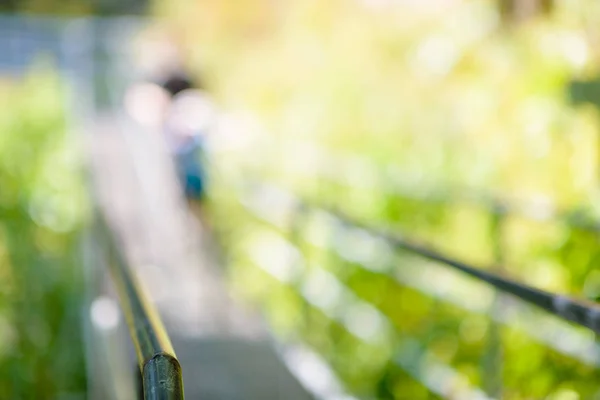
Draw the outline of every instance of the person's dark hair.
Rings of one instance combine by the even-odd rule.
[[[198,83],[192,81],[191,77],[184,73],[180,72],[169,75],[164,81],[163,81],[161,85],[172,97],[185,90],[194,88],[196,89],[200,89]]]
[[[189,89],[193,87],[191,80],[185,76],[181,74],[171,75],[162,83],[162,87],[172,96],[174,96],[183,91]]]

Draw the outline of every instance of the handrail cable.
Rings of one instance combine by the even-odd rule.
[[[184,392],[181,366],[174,351],[167,332],[155,307],[148,300],[141,286],[134,273],[128,265],[123,251],[116,241],[107,223],[103,218],[99,217],[98,224],[108,243],[110,257],[108,262],[111,274],[137,355],[139,367],[142,375],[144,399],[151,400],[179,400],[184,399]]]
[[[456,259],[439,252],[397,233],[393,233],[383,229],[366,225],[359,222],[332,207],[323,206],[309,202],[288,191],[285,191],[287,196],[297,204],[308,209],[319,210],[326,213],[331,217],[346,225],[363,230],[386,241],[395,248],[404,250],[436,262],[442,265],[459,271],[476,279],[487,283],[499,290],[510,294],[522,300],[562,319],[570,321],[590,329],[596,333],[600,334],[600,304],[560,294],[548,292],[514,280],[497,273],[490,272],[484,269]]]
[[[373,335],[374,331],[366,332],[349,323],[347,316],[351,314],[353,309],[376,310],[372,305],[355,295],[349,287],[325,270],[319,269],[312,270],[313,276],[327,279],[328,283],[335,286],[340,293],[339,298],[350,300],[345,311],[333,311],[333,307],[324,304],[315,298],[316,296],[296,282],[285,279],[280,275],[274,273],[272,268],[266,266],[264,260],[254,259],[253,263],[262,270],[281,283],[297,290],[299,296],[330,319],[340,324],[350,334],[359,339],[372,344],[390,339],[400,333],[393,325],[388,318],[375,311],[373,315],[377,315],[377,331],[381,335]],[[442,397],[449,397],[452,386],[449,382],[459,379],[466,379],[463,373],[432,355],[426,356],[417,338],[404,335],[402,345],[394,351],[392,362],[431,391]],[[483,390],[475,385],[467,385],[458,389],[463,398],[486,400],[494,400],[486,395]],[[403,357],[402,353],[410,352],[412,357]],[[444,374],[436,374],[440,371],[444,371]]]
[[[388,232],[384,230],[360,224],[341,213],[325,210],[330,214],[342,222],[364,230],[383,239],[394,246],[462,272],[476,279],[487,283],[500,290],[538,307],[562,319],[568,320],[588,328],[600,334],[600,304],[586,300],[573,298],[568,296],[545,291],[500,275],[452,258],[437,251],[416,243],[398,234]]]
[[[546,331],[537,329],[535,323],[531,324],[520,326],[527,334],[556,351],[560,353],[574,358],[588,365],[597,365],[597,350],[590,349],[589,342],[585,345],[575,348],[572,346],[563,346],[561,342],[555,342],[555,335],[548,335]],[[424,281],[408,279],[406,275],[395,275],[394,278],[401,284],[412,288],[426,295],[441,299],[447,301],[464,310],[479,313],[484,310],[480,307],[476,306],[474,303],[467,301],[461,297],[453,296],[448,296],[448,288],[443,281],[432,285]],[[242,205],[257,219],[277,229],[286,229],[282,222],[272,218],[271,214],[265,212],[255,205],[242,202]],[[489,315],[495,321],[499,323],[508,324],[507,314],[496,310]],[[376,270],[380,273],[389,276],[389,272],[383,272],[378,268],[369,267],[364,259],[359,264],[360,267],[370,271]],[[347,256],[336,247],[334,250],[339,256],[348,260]],[[576,338],[572,337],[573,340],[580,342],[587,339],[583,337],[579,336]],[[566,335],[567,331],[561,330],[562,334]],[[560,329],[556,325],[553,329]],[[569,334],[574,333],[569,330]]]

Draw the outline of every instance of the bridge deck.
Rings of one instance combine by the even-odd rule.
[[[245,309],[229,295],[220,270],[217,265],[206,233],[195,218],[190,215],[178,190],[173,169],[159,134],[140,131],[108,120],[98,124],[88,143],[96,190],[100,204],[124,242],[131,262],[160,311],[172,339],[175,350],[182,364],[186,397],[190,399],[310,399],[311,397],[296,380],[279,357],[259,316],[252,310]]]

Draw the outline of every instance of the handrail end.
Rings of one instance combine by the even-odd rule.
[[[173,355],[166,353],[158,353],[144,364],[142,372],[144,392],[144,396],[146,400],[155,399],[184,400],[184,395],[182,373],[181,365],[177,359]]]

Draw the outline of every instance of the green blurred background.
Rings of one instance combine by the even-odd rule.
[[[502,217],[500,232],[491,196],[526,204],[540,216],[550,210],[572,210],[566,213],[590,222],[598,213],[598,133],[596,80],[598,71],[598,3],[586,1],[525,2],[461,1],[417,2],[371,1],[290,1],[283,3],[256,0],[242,6],[227,2],[156,2],[156,12],[176,23],[170,32],[185,45],[190,62],[209,83],[210,88],[227,110],[251,111],[261,139],[216,161],[243,180],[252,177],[267,178],[318,202],[334,205],[370,225],[393,227],[463,260],[489,265],[502,261],[506,272],[521,281],[548,290],[591,298],[598,297],[597,233],[570,226],[564,219],[542,222],[519,216]],[[395,270],[371,270],[331,250],[343,234],[309,219],[298,243],[321,290],[335,292],[332,281],[319,275],[326,270],[355,295],[374,305],[400,333],[394,345],[361,341],[332,315],[310,302],[304,287],[280,280],[256,265],[254,254],[261,243],[274,254],[282,234],[252,219],[232,194],[235,190],[224,185],[214,190],[216,220],[220,222],[232,248],[230,276],[236,288],[265,307],[277,332],[286,339],[307,341],[330,362],[351,391],[367,398],[436,398],[426,380],[443,381],[428,361],[437,360],[450,366],[470,383],[506,399],[589,399],[598,397],[596,361],[583,360],[561,350],[561,343],[594,342],[587,331],[570,338],[557,333],[552,340],[553,321],[539,321],[540,315],[505,317],[498,327],[489,317],[493,295],[485,287],[404,254],[394,261],[415,275],[424,274],[423,283],[447,282],[460,301],[452,303],[447,292],[435,297],[394,277]],[[403,348],[420,354],[413,364],[392,362]],[[481,303],[478,312],[468,303]],[[460,201],[474,196],[482,201]],[[499,358],[505,362],[490,367]]]
[[[60,100],[64,93],[63,86],[52,68],[43,63],[33,67],[21,80],[1,80],[0,115],[0,252],[1,293],[0,300],[0,367],[2,378],[0,385],[0,397],[8,399],[51,398],[75,398],[84,394],[86,380],[80,317],[83,288],[80,249],[80,235],[85,213],[85,205],[80,166],[81,156],[76,140],[67,133],[63,104]]]
[[[73,2],[14,1],[1,3],[0,11],[77,16],[147,13],[160,18],[149,32],[170,35],[183,47],[188,65],[199,75],[223,109],[253,115],[259,138],[241,151],[231,151],[214,161],[216,168],[234,170],[237,175],[267,178],[319,202],[334,204],[360,220],[401,230],[463,260],[489,265],[502,261],[512,277],[543,289],[595,299],[600,295],[599,252],[596,232],[571,226],[564,219],[540,222],[517,216],[502,217],[502,230],[489,202],[453,201],[474,194],[485,199],[491,196],[534,203],[537,209],[575,210],[588,222],[599,215],[600,175],[597,80],[600,64],[600,3],[591,0],[519,1],[371,1],[260,0],[234,1]],[[306,342],[326,358],[352,393],[365,398],[439,398],[424,381],[444,381],[442,372],[424,379],[435,363],[449,366],[467,381],[451,380],[455,386],[482,386],[506,399],[600,399],[600,376],[594,351],[577,351],[577,340],[595,341],[589,332],[573,328],[543,342],[531,332],[547,331],[546,339],[564,327],[532,311],[497,326],[489,316],[493,295],[488,288],[401,253],[393,261],[406,266],[408,279],[402,280],[385,270],[370,269],[330,248],[337,241],[353,241],[310,214],[297,243],[309,260],[309,269],[324,292],[337,285],[356,302],[370,302],[400,334],[392,340],[371,341],[351,333],[344,325],[302,296],[303,289],[277,279],[256,266],[252,256],[263,243],[269,249],[286,234],[253,220],[235,198],[235,189],[224,181],[214,181],[211,203],[212,219],[225,239],[232,287],[246,299],[263,305],[279,337]],[[82,152],[66,121],[65,84],[50,64],[42,63],[18,79],[0,76],[0,367],[0,398],[85,398],[85,368],[80,315],[83,298],[81,235],[88,213],[82,171]],[[446,293],[436,296],[406,282],[448,281]],[[431,187],[441,192],[442,201],[431,201]],[[493,375],[501,374],[501,393],[494,388]],[[453,292],[464,303],[448,301]],[[467,303],[482,303],[478,311]]]

